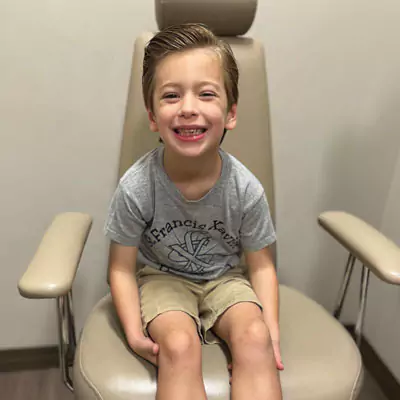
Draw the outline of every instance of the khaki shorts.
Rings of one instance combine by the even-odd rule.
[[[230,307],[241,302],[251,302],[256,304],[262,309],[261,303],[254,292],[250,283],[244,276],[240,268],[229,271],[221,277],[214,280],[199,283],[150,267],[146,266],[138,271],[137,278],[140,296],[141,311],[144,334],[149,337],[147,328],[149,323],[159,315],[168,311],[182,311],[192,317],[196,324],[201,341],[208,344],[221,342],[211,331],[217,319]]]

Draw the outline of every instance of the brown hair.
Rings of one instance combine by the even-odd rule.
[[[201,48],[209,48],[215,51],[220,58],[224,77],[224,84],[228,102],[228,110],[234,104],[238,103],[238,86],[239,72],[235,58],[229,44],[215,36],[205,25],[196,23],[189,23],[171,26],[159,32],[150,40],[145,49],[143,64],[142,87],[145,106],[153,112],[153,104],[154,84],[156,68],[160,61],[171,54],[187,50]]]

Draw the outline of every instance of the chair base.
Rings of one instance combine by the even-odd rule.
[[[355,343],[346,329],[321,306],[294,289],[280,285],[281,346],[285,369],[280,375],[284,400],[352,400],[358,397],[363,378],[363,370],[360,353]],[[89,317],[80,337],[74,365],[74,383],[76,399],[92,400],[96,399],[111,400],[154,400],[156,389],[156,369],[149,363],[137,356],[129,349],[112,303],[110,295],[106,295],[97,305]],[[229,375],[227,369],[227,356],[220,345],[203,345],[203,376],[209,400],[228,400],[230,395]]]

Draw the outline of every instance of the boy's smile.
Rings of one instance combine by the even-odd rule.
[[[203,127],[198,125],[182,125],[174,128],[173,129],[179,139],[185,141],[194,141],[201,140],[205,136],[207,129],[207,127]]]
[[[163,59],[157,66],[153,99],[153,112],[149,111],[150,125],[151,130],[158,132],[165,145],[165,150],[176,159],[188,161],[193,158],[211,161],[218,154],[220,141],[225,129],[233,129],[236,124],[236,104],[228,111],[227,97],[225,89],[222,66],[220,58],[216,52],[209,48],[200,48],[172,54]]]

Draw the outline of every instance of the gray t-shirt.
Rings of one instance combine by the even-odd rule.
[[[104,229],[106,234],[111,240],[123,245],[139,247],[137,264],[146,265],[197,281],[205,281],[214,279],[222,275],[231,268],[238,266],[243,250],[257,251],[273,243],[276,238],[264,189],[255,176],[241,163],[231,155],[220,149],[222,170],[220,178],[211,190],[199,200],[192,201],[185,199],[163,169],[163,145],[145,155],[129,168],[121,179],[112,199]]]

